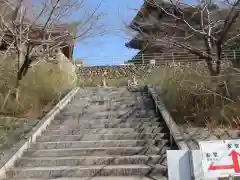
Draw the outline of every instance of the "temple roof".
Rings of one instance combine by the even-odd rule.
[[[134,29],[135,29],[135,27],[140,25],[149,26],[151,29],[151,24],[153,23],[154,19],[151,19],[150,15],[153,11],[157,11],[158,8],[157,8],[156,4],[164,4],[164,6],[169,4],[162,0],[144,0],[144,2],[140,9],[132,21],[130,25],[131,28]],[[158,11],[157,13],[159,13]],[[146,21],[147,19],[147,23]]]
[[[135,36],[134,38],[124,45],[126,46],[126,47],[134,49],[142,49],[144,44],[145,44],[148,42],[142,38],[138,36]]]
[[[154,44],[150,43],[150,40],[141,36],[140,34],[137,34],[134,38],[124,45],[126,46],[126,47],[139,50],[144,51],[146,50],[144,49],[150,50],[150,49],[154,51],[154,50],[159,49],[157,50],[162,49],[167,46],[163,45],[159,45],[157,46]]]
[[[141,30],[153,29],[157,28],[156,24],[158,24],[159,20],[168,18],[168,21],[172,19],[162,11],[159,7],[160,6],[167,10],[172,9],[175,5],[174,6],[174,1],[166,0],[144,0],[144,2],[140,9],[136,15],[133,19],[129,26],[134,30],[138,31],[138,27],[141,27]],[[186,6],[179,3],[178,2],[177,7],[181,8],[185,8]]]

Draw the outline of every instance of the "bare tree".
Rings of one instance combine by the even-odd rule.
[[[138,36],[134,37],[143,40],[152,46],[159,47],[163,49],[170,46],[171,47],[184,50],[192,54],[196,55],[201,59],[205,60],[206,63],[211,75],[216,76],[220,73],[222,60],[224,59],[224,51],[238,41],[240,36],[237,29],[239,26],[240,0],[234,0],[232,1],[228,0],[222,1],[202,0],[194,5],[180,3],[183,1],[177,1],[169,0],[169,2],[157,0],[145,0],[144,6],[149,8],[142,8],[138,14],[139,18],[135,18],[131,24],[131,28],[138,32]]]
[[[26,75],[31,64],[37,57],[46,54],[50,54],[54,51],[59,50],[63,51],[65,47],[69,47],[71,52],[67,53],[70,59],[72,54],[73,46],[77,41],[105,34],[104,26],[100,22],[103,13],[99,13],[99,9],[103,1],[96,7],[94,7],[92,11],[87,10],[85,4],[86,0],[34,0],[36,1],[28,0],[3,0],[4,3],[0,3],[0,26],[1,36],[0,38],[1,44],[5,44],[6,48],[6,52],[12,50],[17,53],[18,68],[16,84],[16,92],[18,92],[20,82],[25,75]]]

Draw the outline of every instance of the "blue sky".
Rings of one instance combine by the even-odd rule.
[[[101,20],[105,26],[108,30],[108,34],[102,37],[96,37],[86,40],[86,42],[78,43],[77,44],[74,50],[74,59],[83,59],[85,65],[104,65],[108,64],[109,65],[113,63],[116,64],[122,63],[122,62],[130,59],[138,52],[135,50],[129,49],[125,47],[125,43],[129,40],[125,33],[121,30],[124,26],[124,22],[129,23],[133,18],[136,15],[137,11],[131,9],[137,8],[138,10],[141,6],[144,0],[104,0],[102,5],[99,10],[99,11],[107,13]],[[100,0],[88,0],[88,6],[93,8],[97,6]]]

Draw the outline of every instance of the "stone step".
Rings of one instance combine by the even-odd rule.
[[[86,114],[91,113],[92,115],[92,117],[103,117],[111,115],[111,116],[116,117],[120,115],[123,115],[127,113],[128,111],[127,107],[126,110],[111,111],[107,111],[107,109],[99,108],[99,107],[96,109],[91,106],[86,110],[84,111]],[[78,112],[76,107],[65,111],[62,111],[59,115],[58,113],[57,118],[61,119],[62,118],[64,117],[62,116],[70,116],[79,114],[81,111]],[[147,112],[146,110],[143,112]],[[95,111],[98,110],[97,112]],[[95,113],[92,113],[93,112]]]
[[[37,138],[37,142],[28,149],[8,174],[8,180],[39,180],[47,179],[52,180],[56,179],[61,180],[95,180],[148,180],[152,179],[159,180],[167,180],[165,176],[167,171],[166,160],[166,152],[169,148],[164,133],[161,133],[163,129],[162,123],[155,117],[153,108],[145,106],[144,102],[140,102],[142,98],[140,92],[136,92],[134,96],[129,92],[129,98],[120,97],[112,97],[120,94],[118,90],[114,95],[108,87],[109,92],[104,89],[95,88],[84,95],[82,92],[78,94],[78,98],[74,99],[71,104],[64,108],[55,118],[51,124],[43,134]],[[109,98],[114,98],[111,101],[111,109],[106,108],[109,102]],[[101,90],[102,92],[100,99],[98,96]],[[131,115],[130,119],[127,115]],[[127,104],[131,105],[128,108]]]
[[[103,176],[131,176],[138,175],[136,176],[157,175],[164,175],[167,171],[166,167],[157,164],[156,166],[152,166],[141,164],[143,165],[113,165],[107,166],[103,165],[87,166],[64,166],[42,167],[32,167],[18,168],[14,168],[14,170],[7,173],[8,177],[21,178],[40,178],[45,179],[63,177],[80,177]]]
[[[164,144],[165,144],[169,141],[162,139],[164,140],[107,140],[87,141],[69,141],[49,142],[39,142],[33,145],[32,148],[35,149],[54,149],[73,148],[91,148],[110,147],[129,147],[144,146],[148,145],[151,146],[155,145],[156,146]]]
[[[112,147],[92,148],[74,148],[54,149],[43,149],[39,150],[29,149],[26,153],[25,151],[24,156],[29,157],[29,156],[34,157],[54,157],[75,156],[104,156],[108,155],[113,156],[121,155],[122,156],[143,155],[150,155],[163,154],[170,148],[164,145],[157,147],[153,146],[143,147]]]
[[[51,157],[41,157],[33,158],[35,157],[28,158],[30,157],[25,157],[21,158],[17,164],[17,166],[26,167],[35,167],[40,166],[44,167],[49,166],[74,166],[95,165],[111,165],[132,164],[160,164],[161,160],[162,160],[161,156],[157,155],[152,155],[148,156],[144,155],[136,155],[132,156],[85,156],[65,157],[59,157],[55,158]]]
[[[140,176],[97,176],[93,177],[83,177],[81,178],[77,177],[79,178],[73,177],[61,177],[57,178],[57,179],[57,180],[167,180],[168,179],[167,177],[159,176],[146,177]],[[41,178],[25,178],[23,179],[8,179],[11,180],[44,180]],[[55,179],[54,177],[54,179],[47,179],[50,180],[56,180],[56,177]]]
[[[167,155],[165,152],[163,155],[162,153],[160,160],[159,158],[158,164],[160,164],[167,167]]]
[[[43,133],[45,135],[76,135],[88,133],[93,134],[97,134],[95,133],[102,134],[121,134],[130,133],[128,134],[135,133],[159,133],[161,132],[163,128],[161,127],[145,127],[143,128],[136,129],[132,128],[94,128],[90,129],[80,128],[71,129],[55,130],[48,130]]]
[[[143,123],[147,122],[153,123],[157,123],[158,119],[159,118],[137,118],[123,119],[90,119],[88,120],[89,117],[83,118],[85,117],[77,118],[77,117],[74,119],[64,119],[58,120],[56,117],[55,120],[51,123],[54,125],[69,124],[67,123],[76,124],[106,124],[110,123],[114,124],[127,122],[128,123]]]
[[[150,122],[142,123],[119,123],[99,124],[82,124],[80,120],[79,124],[75,124],[69,123],[65,125],[52,125],[48,127],[48,130],[59,130],[69,128],[67,129],[80,128],[86,128],[90,129],[97,128],[134,128],[151,127],[157,127],[161,124],[159,123],[148,123]]]
[[[132,133],[130,134],[93,134],[75,135],[54,135],[44,136],[38,137],[37,141],[40,142],[59,141],[68,141],[93,140],[132,140],[136,139],[138,140],[143,139],[147,139],[160,140],[164,138],[165,134],[163,133],[152,133],[146,134],[136,133]]]
[[[78,115],[82,114],[83,111],[84,113],[84,115],[91,115],[91,116],[96,118],[100,117],[102,118],[110,115],[115,118],[123,117],[131,113],[134,115],[136,115],[137,118],[145,118],[149,117],[147,116],[142,117],[138,115],[144,115],[148,114],[150,115],[154,115],[154,110],[148,110],[140,108],[130,107],[120,108],[116,106],[109,109],[108,107],[99,105],[91,105],[87,107],[89,108],[85,108],[82,106],[78,108],[79,107],[71,107],[60,112],[56,117],[56,119],[64,119],[64,117]]]

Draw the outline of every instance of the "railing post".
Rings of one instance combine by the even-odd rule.
[[[175,63],[174,52],[172,52],[172,57],[173,63]]]
[[[164,58],[164,52],[163,54],[162,52],[161,56],[160,60],[161,59],[159,63],[161,65],[162,62],[163,64],[165,69],[165,65],[166,67],[167,65]]]
[[[142,52],[142,64],[144,65],[145,64],[144,59],[144,54]]]
[[[113,55],[112,62],[112,66],[114,66],[115,61],[115,57]]]
[[[236,63],[237,62],[236,57],[236,52],[237,51],[233,50],[234,59],[234,63]]]
[[[105,77],[104,75],[103,82],[103,87],[106,88],[107,86]]]

